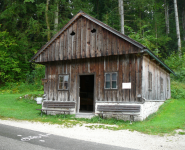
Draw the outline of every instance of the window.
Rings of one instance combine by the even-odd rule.
[[[58,90],[68,90],[69,88],[69,75],[59,75],[59,81],[58,86]]]
[[[163,93],[163,79],[164,78],[160,77],[160,92]]]
[[[148,72],[148,90],[151,91],[152,91],[152,73],[150,72]]]
[[[169,91],[169,79],[167,77],[167,91]]]
[[[117,73],[113,72],[114,73],[105,73],[105,89],[117,89]]]

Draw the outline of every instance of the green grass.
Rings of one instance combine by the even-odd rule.
[[[0,119],[5,119],[10,118],[20,120],[38,121],[43,122],[47,122],[53,124],[58,124],[63,125],[66,127],[71,127],[77,124],[81,125],[84,123],[99,123],[104,125],[96,125],[98,124],[91,125],[87,125],[90,129],[99,128],[103,128],[115,130],[128,129],[132,131],[134,130],[145,133],[150,134],[156,134],[173,133],[174,130],[179,129],[185,129],[185,99],[177,99],[179,100],[171,99],[166,101],[160,108],[158,112],[148,117],[145,121],[141,122],[133,122],[131,125],[129,121],[118,120],[113,118],[111,119],[102,119],[98,117],[94,117],[91,119],[78,118],[74,118],[74,115],[66,115],[64,119],[64,115],[58,115],[54,116],[48,115],[44,115],[41,118],[40,111],[35,110],[42,107],[38,104],[37,106],[36,101],[28,99],[18,98],[28,93],[20,94],[4,94],[0,93]],[[30,94],[43,94],[43,92],[33,92]],[[116,126],[106,126],[108,125],[118,125]]]

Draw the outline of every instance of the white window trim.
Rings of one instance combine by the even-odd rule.
[[[118,73],[116,72],[106,72],[104,75],[105,79],[104,80],[104,89],[109,90],[113,90],[118,89]],[[112,74],[115,73],[116,75],[116,88],[112,88]],[[110,74],[110,88],[106,88],[106,74]]]
[[[59,74],[58,77],[58,90],[62,90],[67,91],[69,90],[69,76],[70,78],[69,74]],[[62,77],[67,76],[68,76],[68,85],[67,89],[59,89],[60,77],[60,76],[64,76]],[[62,83],[64,84],[64,82]],[[62,86],[64,87],[64,85]]]

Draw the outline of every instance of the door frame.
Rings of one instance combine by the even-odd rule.
[[[78,74],[78,76],[77,83],[78,81],[77,86],[77,93],[75,94],[77,94],[76,109],[76,113],[79,113],[79,109],[80,95],[79,94],[80,90],[79,92],[80,82],[80,76],[83,76],[94,75],[94,89],[93,93],[94,91],[93,96],[93,112],[95,112],[95,98],[96,96],[95,91],[96,87],[95,89],[96,85],[95,87],[96,83],[96,79],[95,81],[96,77],[96,73],[85,73],[83,74]]]

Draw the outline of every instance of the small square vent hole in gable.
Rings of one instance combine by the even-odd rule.
[[[72,36],[76,35],[75,34],[75,32],[73,31],[69,34]]]
[[[92,32],[90,33],[95,33],[96,31],[96,29],[94,29],[90,31]]]

